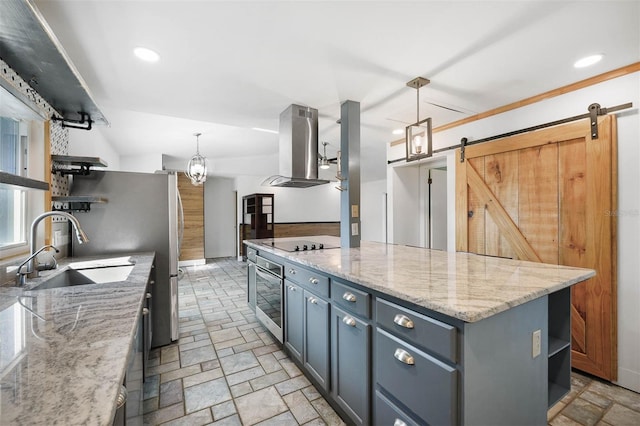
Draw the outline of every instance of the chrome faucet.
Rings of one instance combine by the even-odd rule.
[[[53,248],[57,254],[59,253],[59,249],[52,245],[45,245],[32,254],[23,262],[18,266],[16,276],[16,286],[24,286],[26,281],[26,276],[33,271],[28,270],[25,272],[21,272],[21,271],[25,264],[32,261],[35,257],[43,251],[49,248]]]
[[[80,224],[77,218],[67,212],[57,211],[49,211],[41,214],[34,219],[31,225],[30,234],[30,256],[28,259],[28,264],[27,269],[29,278],[34,278],[39,276],[38,270],[34,266],[34,259],[36,254],[36,237],[38,224],[44,219],[51,216],[61,216],[67,218],[71,223],[75,231],[76,237],[80,244],[87,243],[89,239],[81,228]]]

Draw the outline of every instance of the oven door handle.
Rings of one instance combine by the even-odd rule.
[[[261,277],[266,280],[273,281],[280,281],[280,278],[274,275],[263,270],[258,266],[256,266],[255,271],[255,273]]]

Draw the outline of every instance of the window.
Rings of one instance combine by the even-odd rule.
[[[0,250],[26,244],[26,210],[25,191],[11,187],[0,186]],[[26,175],[26,151],[27,141],[26,126],[16,119],[5,117],[0,117],[0,170],[4,172],[19,175]]]

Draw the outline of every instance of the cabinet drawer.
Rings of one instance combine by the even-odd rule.
[[[382,299],[376,299],[376,313],[377,323],[382,327],[412,344],[423,347],[453,362],[457,362],[457,331],[455,327],[408,309]]]
[[[366,318],[370,318],[370,294],[352,287],[334,279],[331,284],[332,289],[331,293],[333,303],[352,313]]]
[[[322,297],[329,297],[329,278],[315,271],[310,270],[293,263],[285,263],[285,269],[284,273],[286,278],[296,283]]]
[[[381,329],[377,329],[375,347],[375,367],[377,384],[393,395],[409,409],[430,424],[456,424],[457,410],[457,370],[451,367],[393,336]]]
[[[410,417],[377,390],[375,393],[375,424],[379,425],[400,426],[419,426],[419,424]]]

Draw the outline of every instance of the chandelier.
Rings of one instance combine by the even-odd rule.
[[[207,159],[199,153],[199,137],[202,133],[194,133],[197,139],[196,143],[197,145],[196,154],[192,157],[188,163],[185,175],[190,179],[192,184],[196,186],[203,184],[206,180],[207,176]]]

